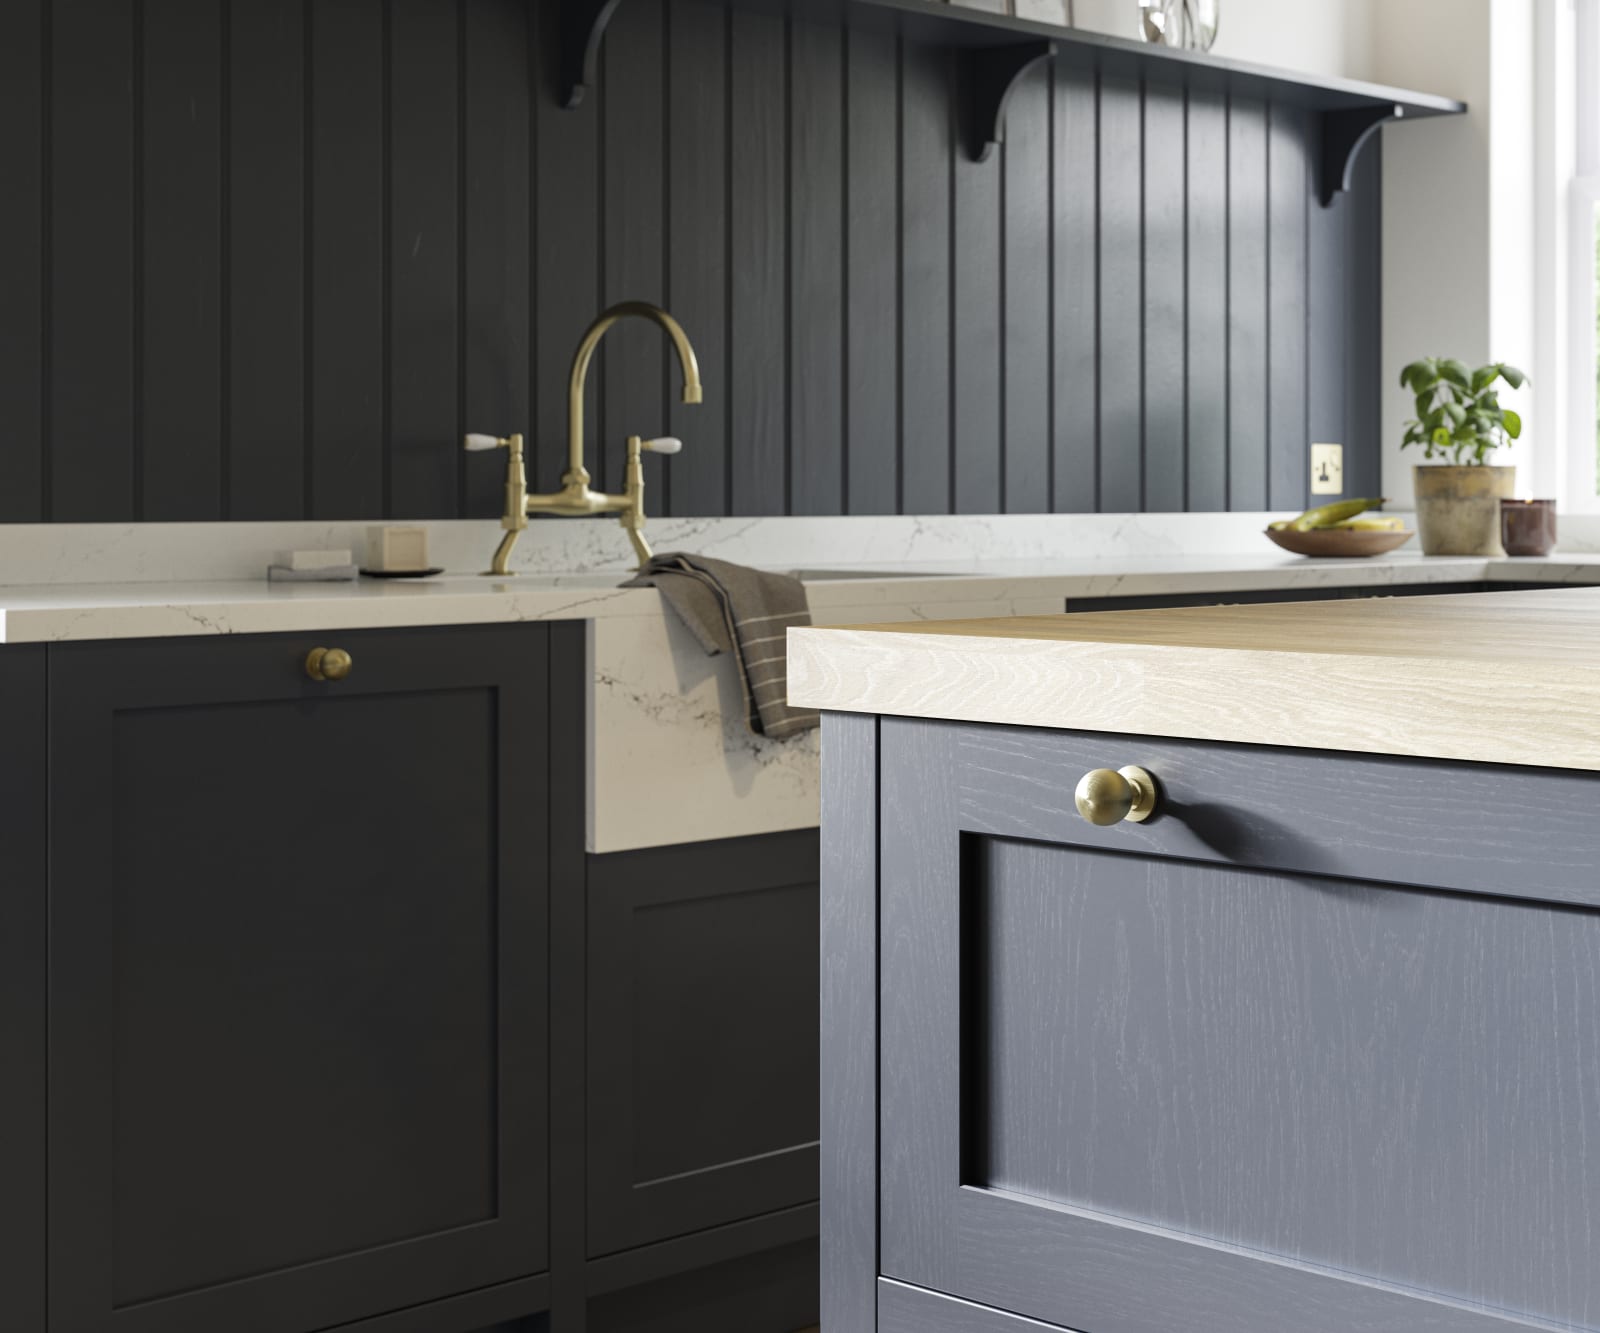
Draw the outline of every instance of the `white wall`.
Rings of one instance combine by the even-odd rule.
[[[1489,43],[1493,0],[1405,0],[1379,15],[1374,71],[1378,81],[1461,99],[1470,104],[1468,116],[1425,121],[1384,131],[1383,313],[1382,334],[1384,383],[1381,404],[1384,491],[1398,507],[1410,507],[1410,460],[1398,450],[1404,421],[1415,413],[1411,398],[1396,382],[1400,367],[1426,355],[1451,355],[1476,365],[1490,359],[1490,304],[1486,260],[1491,242],[1489,209],[1491,74]]]
[[[1377,0],[1220,0],[1220,22],[1212,54],[1321,75],[1372,80],[1374,15]],[[1388,0],[1392,4],[1408,0]]]
[[[1321,75],[1371,79],[1373,12],[1380,0],[1220,0],[1220,19],[1214,55]],[[1139,37],[1138,0],[1073,0],[1073,11],[1077,27],[1133,38]]]
[[[1397,385],[1399,367],[1423,355],[1455,356],[1474,364],[1495,360],[1513,361],[1536,375],[1535,337],[1534,68],[1535,5],[1549,0],[1405,0],[1376,10],[1374,75],[1379,82],[1456,97],[1469,103],[1469,114],[1396,127],[1384,131],[1383,491],[1401,508],[1412,502],[1411,467],[1420,459],[1399,449],[1404,420],[1414,414],[1410,396]],[[1519,489],[1526,493],[1535,478],[1524,447],[1499,460],[1526,466]],[[1529,393],[1515,396],[1530,433],[1539,427]]]

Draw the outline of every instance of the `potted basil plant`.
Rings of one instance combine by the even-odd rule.
[[[1514,390],[1526,383],[1525,374],[1515,367],[1499,361],[1473,370],[1454,358],[1426,358],[1407,365],[1400,373],[1400,384],[1415,395],[1417,417],[1407,421],[1402,447],[1422,447],[1426,460],[1443,459],[1448,461],[1413,468],[1419,535],[1424,555],[1503,555],[1499,516],[1500,500],[1513,498],[1515,467],[1488,465],[1485,460],[1491,451],[1521,437],[1521,416],[1499,402],[1497,384],[1502,381]]]

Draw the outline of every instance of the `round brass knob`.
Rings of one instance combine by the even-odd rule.
[[[1084,819],[1097,826],[1111,826],[1123,821],[1144,822],[1154,813],[1157,801],[1157,788],[1153,776],[1142,768],[1130,765],[1117,770],[1097,769],[1085,775],[1075,788],[1075,802],[1077,810]]]
[[[340,681],[349,676],[353,666],[351,655],[343,649],[329,649],[318,647],[310,652],[305,661],[305,670],[309,677],[318,681]]]

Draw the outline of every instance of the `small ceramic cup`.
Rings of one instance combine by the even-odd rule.
[[[1511,556],[1547,556],[1555,549],[1557,534],[1556,502],[1551,499],[1517,500],[1502,499],[1500,508],[1502,541],[1507,554]]]

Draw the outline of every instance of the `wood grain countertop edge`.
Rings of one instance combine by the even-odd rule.
[[[1527,661],[1453,657],[1443,648],[1408,655],[1018,637],[1012,634],[942,633],[889,627],[792,630],[789,647],[790,702],[823,710],[1384,754],[1458,761],[1600,770],[1600,661],[1552,663],[1547,670],[1530,671]]]

